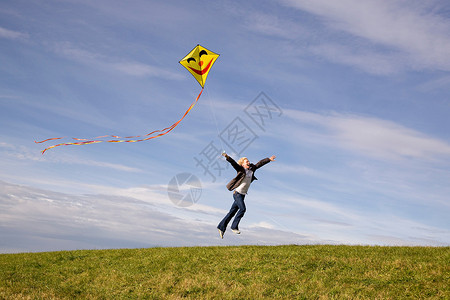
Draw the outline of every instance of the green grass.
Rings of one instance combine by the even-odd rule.
[[[310,246],[255,246],[131,249],[109,250],[88,250],[0,255],[0,299],[175,299],[179,298],[250,299],[266,298],[309,299],[450,299],[450,247],[386,247],[314,245]]]

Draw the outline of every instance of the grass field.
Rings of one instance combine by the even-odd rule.
[[[450,247],[385,247],[310,245],[304,246],[257,246],[166,248],[104,250],[88,250],[0,255],[0,299],[174,299],[178,298],[251,299],[265,298],[306,299],[450,299]]]

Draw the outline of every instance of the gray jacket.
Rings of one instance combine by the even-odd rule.
[[[245,168],[237,163],[235,160],[230,157],[231,156],[226,155],[226,159],[234,168],[237,172],[237,176],[230,181],[227,185],[227,190],[231,191],[238,187],[242,182],[245,177],[246,173]],[[252,182],[257,179],[254,174],[256,170],[268,163],[270,162],[270,158],[265,158],[254,164],[250,164],[249,170],[253,171]]]

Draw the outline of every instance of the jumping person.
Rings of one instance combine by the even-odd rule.
[[[238,163],[224,152],[223,155],[226,159],[234,168],[237,172],[237,176],[230,181],[227,185],[227,189],[230,191],[234,191],[233,195],[234,201],[227,215],[222,220],[217,227],[219,231],[220,236],[222,240],[228,224],[235,215],[235,217],[231,226],[231,230],[237,234],[241,234],[238,226],[241,219],[246,211],[246,207],[244,201],[245,196],[252,182],[257,179],[254,174],[256,170],[268,163],[275,160],[276,157],[274,155],[269,158],[265,158],[254,164],[250,163],[246,157],[239,158]]]

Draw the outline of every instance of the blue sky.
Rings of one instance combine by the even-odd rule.
[[[323,0],[235,1],[42,1],[38,2],[14,0],[0,2],[0,253],[11,252],[158,246],[316,244],[407,245],[446,246],[450,245],[450,119],[450,7],[446,1],[330,1]],[[41,155],[40,151],[54,143],[35,144],[34,141],[54,137],[91,138],[107,134],[124,136],[140,135],[169,126],[180,118],[201,90],[200,86],[178,62],[198,43],[220,55],[210,73],[200,100],[179,126],[165,136],[145,142],[56,147]],[[236,159],[246,155],[252,162],[276,154],[277,160],[260,169],[246,199],[247,211],[241,223],[241,236],[227,231],[222,241],[217,234],[216,226],[232,204],[232,196],[224,186],[236,174],[219,155],[222,148]],[[191,195],[195,202],[191,205],[175,203],[168,192],[181,174],[188,174],[191,181],[179,187],[180,198]]]

